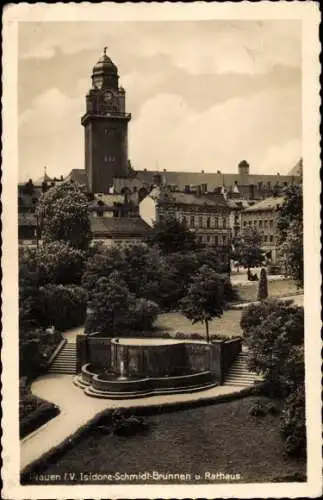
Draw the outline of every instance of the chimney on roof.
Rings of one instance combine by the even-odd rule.
[[[203,169],[201,172],[203,175],[205,173]]]
[[[219,170],[217,170],[217,174],[221,174],[221,171]]]

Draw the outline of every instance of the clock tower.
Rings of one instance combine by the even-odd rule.
[[[113,184],[113,177],[128,177],[128,148],[127,127],[132,115],[125,112],[125,90],[118,85],[118,69],[107,55],[105,47],[103,56],[97,62],[92,71],[92,87],[86,97],[86,112],[81,120],[85,133],[85,168],[87,173],[89,190],[94,193],[108,193],[110,188]]]

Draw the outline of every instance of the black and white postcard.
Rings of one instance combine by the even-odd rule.
[[[3,13],[3,53],[2,288],[3,477],[5,499],[90,498],[318,498],[322,491],[320,292],[320,116],[319,9],[316,2],[196,2],[11,4]]]

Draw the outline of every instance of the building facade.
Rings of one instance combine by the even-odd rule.
[[[196,236],[197,241],[204,245],[217,248],[222,257],[222,260],[228,260],[228,251],[230,244],[229,209],[223,197],[219,196],[208,197],[200,192],[176,192],[167,186],[155,186],[151,191],[139,204],[139,212],[142,219],[151,227],[156,223],[166,218],[172,217],[186,224],[187,226]]]
[[[261,246],[265,253],[267,260],[273,264],[277,264],[278,260],[278,233],[277,222],[279,214],[277,209],[283,204],[284,198],[282,197],[272,197],[266,199],[247,208],[242,213],[242,231],[251,228],[257,230],[261,237]]]

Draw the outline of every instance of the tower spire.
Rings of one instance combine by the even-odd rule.
[[[107,56],[107,52],[108,48],[106,45],[104,48],[104,56],[106,57]]]

